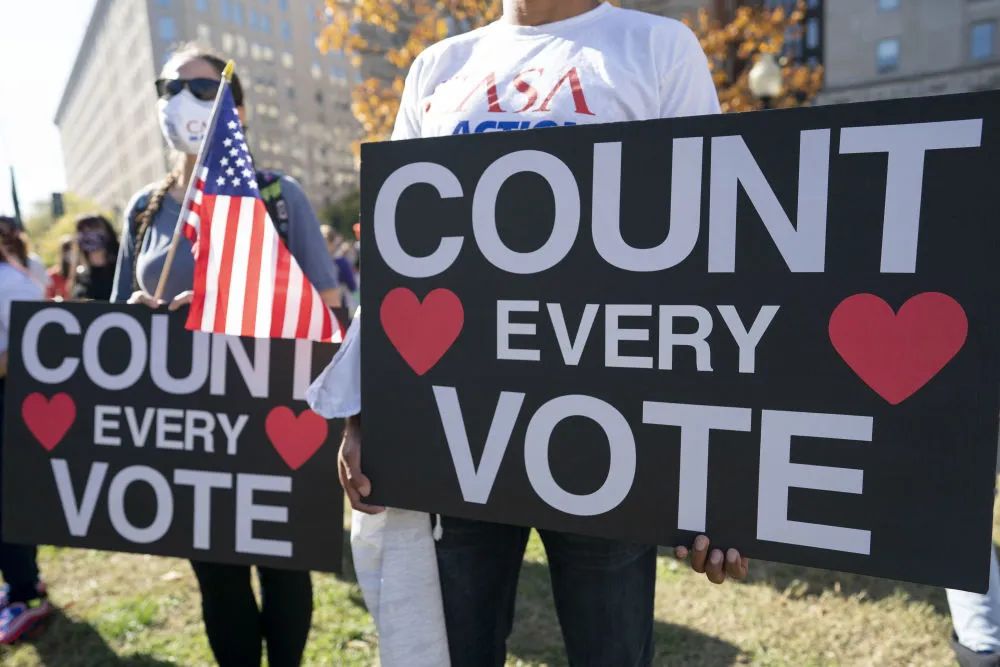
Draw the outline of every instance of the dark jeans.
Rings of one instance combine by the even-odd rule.
[[[300,664],[310,628],[312,609],[312,589],[310,573],[257,566],[262,605],[258,607],[251,585],[251,567],[191,561],[201,590],[203,618],[210,645],[219,667],[259,667],[262,655],[261,641],[266,641],[268,661],[271,667],[296,667]]]
[[[37,588],[39,573],[36,560],[37,548],[33,546],[6,543],[0,540],[0,573],[9,589],[8,598],[11,602],[24,602],[38,597]],[[3,416],[3,407],[5,378],[0,378],[0,450],[2,450]],[[2,456],[0,456],[0,491],[2,491]],[[0,511],[0,525],[2,525],[2,511]]]
[[[656,547],[542,530],[539,531],[547,553],[555,604],[570,665],[583,665],[626,667],[650,665],[653,654],[653,607],[655,583]],[[518,577],[530,529],[506,525],[442,517],[443,534],[436,547],[450,654],[453,667],[503,666],[506,653],[506,641],[512,629]]]

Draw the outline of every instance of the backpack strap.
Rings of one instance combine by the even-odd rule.
[[[281,188],[282,173],[269,170],[257,170],[257,176],[258,190],[280,238],[287,246],[290,220],[287,203]]]

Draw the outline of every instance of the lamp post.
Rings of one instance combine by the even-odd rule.
[[[771,108],[772,100],[783,93],[783,78],[781,68],[773,54],[767,53],[761,55],[749,72],[748,84],[752,95],[761,101],[765,109]]]

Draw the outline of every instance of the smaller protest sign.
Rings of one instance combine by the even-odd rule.
[[[335,473],[339,426],[311,412],[304,400],[305,389],[336,352],[336,345],[191,333],[184,328],[183,316],[122,305],[16,303],[13,308],[9,374],[6,387],[3,445],[3,538],[12,542],[50,544],[185,557],[198,560],[339,572],[342,547],[342,492]]]

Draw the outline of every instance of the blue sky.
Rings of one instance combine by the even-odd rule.
[[[32,202],[49,199],[51,192],[65,190],[65,177],[59,138],[53,119],[65,83],[96,0],[0,0],[0,120],[0,213],[12,213],[8,167],[12,163],[16,170],[18,190],[23,212],[27,213]]]

